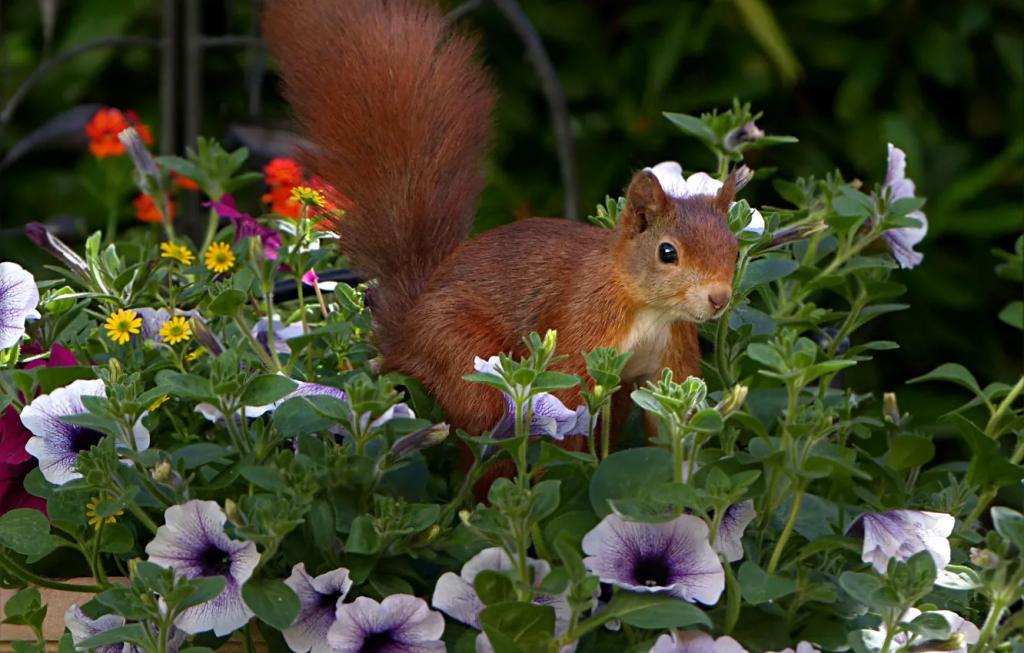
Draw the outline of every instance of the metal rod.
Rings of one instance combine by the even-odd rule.
[[[171,155],[176,152],[177,136],[177,123],[178,113],[176,109],[178,104],[177,89],[177,77],[178,65],[176,48],[178,27],[177,16],[178,0],[164,0],[162,14],[163,45],[161,50],[160,73],[160,152],[165,155]]]

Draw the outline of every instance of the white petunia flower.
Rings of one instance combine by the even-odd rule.
[[[682,169],[679,163],[674,161],[666,161],[644,169],[652,172],[658,179],[661,186],[666,195],[678,199],[696,196],[715,196],[724,184],[720,181],[703,172],[694,173],[688,177],[684,177]],[[751,221],[743,230],[758,233],[763,233],[765,226],[764,218],[758,210],[751,208]]]
[[[25,321],[32,319],[39,319],[41,316],[37,309],[39,294],[33,275],[14,262],[0,262],[0,349],[6,349],[20,342],[25,333]]]

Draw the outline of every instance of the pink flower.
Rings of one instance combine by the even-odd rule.
[[[235,229],[235,243],[243,239],[256,236],[262,240],[264,257],[269,260],[276,260],[278,250],[282,245],[281,235],[275,229],[265,226],[250,215],[239,211],[233,198],[230,194],[225,194],[218,200],[203,202],[204,207],[214,209],[219,217],[231,220]]]

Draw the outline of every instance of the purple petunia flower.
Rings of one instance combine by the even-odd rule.
[[[287,343],[288,339],[297,338],[304,335],[302,323],[296,323],[286,326],[276,313],[273,317],[273,346],[278,354],[291,354],[291,349]],[[269,320],[265,317],[258,320],[251,330],[251,334],[270,354],[269,329]]]
[[[83,396],[105,397],[105,386],[102,380],[77,380],[48,394],[38,396],[24,408],[21,414],[22,424],[35,435],[25,444],[25,450],[39,460],[39,469],[46,480],[53,484],[60,485],[82,477],[76,470],[79,453],[99,443],[105,435],[97,430],[67,422],[62,418],[87,412],[82,400]],[[118,441],[117,447],[123,449],[133,446],[136,451],[147,450],[150,444],[150,435],[139,419],[133,429],[134,446]]]
[[[485,606],[476,593],[473,582],[481,571],[508,571],[514,569],[513,562],[506,551],[498,546],[482,550],[464,564],[459,575],[447,571],[438,579],[431,602],[432,606],[458,621],[478,630],[483,630],[478,616]],[[571,608],[564,596],[553,596],[541,595],[534,598],[533,602],[540,605],[549,605],[555,610],[555,637],[561,636],[568,628],[571,617]],[[533,575],[534,583],[537,587],[550,572],[550,566],[546,561],[527,558],[527,564]],[[494,650],[485,633],[477,636],[476,653],[489,653]],[[562,648],[559,653],[571,653],[577,647],[575,642]]]
[[[165,523],[145,549],[150,562],[171,569],[188,578],[223,576],[227,582],[224,590],[215,598],[187,609],[176,620],[177,627],[190,634],[213,630],[217,636],[223,636],[243,626],[253,614],[242,600],[241,587],[251,576],[260,558],[254,542],[233,540],[225,532],[226,514],[214,501],[191,500],[184,504],[172,506],[165,511]]]
[[[530,436],[548,436],[560,441],[567,436],[578,435],[587,435],[589,431],[590,414],[585,405],[572,410],[568,408],[551,393],[542,392],[531,397],[533,413],[529,432]],[[496,439],[513,438],[515,431],[515,404],[509,395],[502,393],[505,403],[505,413],[492,430],[491,437]],[[500,370],[500,360],[498,356],[493,356],[488,359],[475,358],[474,367],[476,372],[497,375]]]
[[[0,262],[0,349],[6,349],[20,342],[25,333],[25,321],[31,319],[39,319],[41,316],[37,309],[39,294],[33,275],[14,262]]]
[[[767,652],[770,653],[820,653],[819,649],[809,642],[805,641],[800,641],[795,648],[787,648],[777,652]]]
[[[648,653],[747,653],[746,649],[741,646],[736,640],[728,636],[723,636],[716,639],[703,631],[696,630],[676,631],[661,635]]]
[[[103,615],[95,619],[88,617],[77,604],[72,604],[65,613],[64,618],[65,625],[72,637],[76,650],[80,650],[79,645],[86,640],[99,634],[125,625],[126,621],[124,617],[114,614]],[[133,644],[125,642],[98,647],[94,649],[97,653],[143,653],[142,649]],[[186,638],[186,633],[171,625],[167,643],[167,653],[177,653],[181,648]]]
[[[923,240],[928,230],[928,223],[926,215],[920,209],[907,213],[907,217],[919,220],[922,225],[914,227],[904,227],[888,230],[883,235],[893,256],[902,268],[912,268],[921,263],[924,255],[913,250],[914,246]],[[887,172],[883,189],[890,192],[892,200],[915,197],[915,183],[905,176],[906,160],[905,152],[889,142]]]
[[[203,207],[208,208],[213,208],[219,217],[229,219],[233,224],[235,231],[234,244],[248,237],[258,237],[262,241],[264,257],[268,260],[276,260],[282,243],[282,239],[280,233],[274,229],[263,225],[249,214],[240,212],[231,194],[223,194],[219,200],[203,202]]]
[[[285,640],[291,650],[297,653],[332,653],[332,649],[328,641],[328,633],[335,621],[337,611],[352,585],[348,569],[341,568],[313,577],[308,574],[303,563],[298,563],[293,568],[291,575],[284,581],[298,596],[300,603],[300,611],[292,625],[282,632]]]
[[[698,196],[715,196],[724,184],[720,181],[703,172],[694,173],[688,177],[684,177],[682,169],[679,163],[674,161],[664,161],[652,167],[644,168],[656,176],[665,194],[676,199]],[[763,233],[765,226],[763,215],[756,209],[751,208],[751,222],[742,230],[757,233]]]
[[[712,547],[716,552],[725,556],[727,562],[734,562],[743,559],[742,537],[747,526],[756,516],[752,499],[729,506],[726,510],[719,525]]]
[[[892,636],[891,650],[912,650],[916,653],[967,653],[969,644],[975,644],[981,635],[977,626],[954,612],[946,610],[939,610],[922,613],[918,608],[909,608],[900,618],[900,622],[909,623],[923,614],[933,614],[941,616],[948,624],[950,629],[951,640],[960,645],[955,647],[948,646],[946,642],[928,642],[922,638],[908,631],[899,632]],[[878,629],[871,632],[872,639],[877,640],[880,649],[886,638],[887,630],[883,623]],[[935,646],[930,648],[929,643]]]
[[[655,523],[629,522],[611,513],[583,538],[582,549],[588,557],[584,559],[585,567],[603,581],[634,591],[649,592],[665,592],[690,602],[698,601],[707,605],[715,604],[724,590],[725,576],[721,562],[708,541],[709,530],[703,519],[690,515],[682,515],[669,522]]]
[[[444,631],[444,619],[440,613],[431,610],[424,600],[405,594],[396,594],[385,597],[381,603],[366,597],[358,597],[351,603],[344,603],[338,606],[336,620],[328,634],[329,643],[335,653],[433,653],[446,651],[445,644],[440,639]]]
[[[164,308],[155,309],[148,307],[143,307],[134,309],[142,319],[141,331],[140,334],[144,340],[152,340],[156,342],[162,342],[162,337],[160,334],[160,328],[172,318],[168,310]],[[201,317],[199,311],[194,309],[185,311],[177,310],[174,314],[190,318],[195,317]]]
[[[955,518],[950,514],[912,510],[893,510],[880,513],[865,513],[852,524],[850,533],[863,536],[862,560],[872,564],[877,573],[884,574],[890,559],[895,558],[902,562],[922,551],[928,551],[940,571],[951,561],[951,552],[948,538],[955,525]]]

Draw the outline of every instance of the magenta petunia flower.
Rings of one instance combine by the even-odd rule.
[[[252,575],[259,560],[256,546],[253,542],[230,539],[225,531],[226,515],[215,501],[191,500],[184,504],[171,506],[165,512],[165,523],[146,547],[149,562],[174,570],[187,578],[222,576],[227,581],[224,590],[215,598],[187,609],[176,620],[177,627],[190,634],[213,630],[217,636],[226,635],[243,626],[254,615],[242,600],[241,587]]]
[[[698,601],[707,605],[715,604],[724,590],[725,576],[720,560],[708,541],[709,530],[703,519],[690,515],[682,515],[671,521],[659,523],[647,523],[626,521],[611,513],[583,538],[582,547],[585,554],[584,564],[591,573],[598,576],[602,582],[610,583],[629,590],[643,592],[664,592],[690,602]]]
[[[385,597],[380,603],[367,597],[358,597],[351,603],[342,603],[337,610],[336,619],[327,636],[334,653],[443,653],[446,649],[441,637],[444,631],[444,619],[440,613],[430,610],[426,602],[419,598],[405,594],[395,594]]]
[[[913,250],[914,246],[923,240],[928,231],[928,223],[926,215],[920,209],[907,213],[907,217],[920,220],[920,226],[891,229],[883,233],[883,237],[886,241],[893,256],[902,268],[912,268],[921,263],[924,255]],[[906,163],[905,153],[899,148],[889,142],[887,172],[883,190],[888,190],[893,200],[915,197],[915,183],[905,175]]]
[[[332,653],[332,649],[328,641],[328,633],[335,621],[337,611],[352,585],[348,569],[341,568],[313,577],[308,574],[303,563],[298,563],[293,568],[291,575],[284,581],[296,594],[300,601],[300,611],[292,625],[285,629],[282,633],[289,648],[297,653]]]
[[[863,536],[862,561],[870,563],[879,574],[885,574],[890,558],[905,561],[921,551],[928,551],[940,571],[951,561],[951,551],[948,538],[955,525],[955,518],[950,514],[912,510],[893,510],[879,513],[865,513],[852,524],[850,534]]]
[[[203,206],[207,208],[213,208],[219,217],[229,219],[233,224],[235,231],[235,243],[246,238],[257,237],[262,241],[264,257],[268,260],[277,260],[278,251],[282,244],[281,234],[273,228],[265,226],[249,214],[240,212],[231,194],[224,194],[220,199],[204,202]]]

